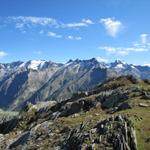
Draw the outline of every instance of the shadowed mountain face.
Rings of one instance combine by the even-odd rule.
[[[11,67],[13,65],[11,64],[7,64],[5,65],[1,64],[1,70],[0,74],[1,79],[0,86],[0,107],[11,107],[12,110],[21,104],[25,102],[24,101],[30,97],[40,88],[46,83],[57,70],[61,65],[62,64],[58,64],[50,62],[45,62],[45,63],[41,65],[42,62],[38,62],[38,63],[30,61],[26,63],[20,63],[19,65]]]
[[[32,102],[32,103],[36,101],[40,101],[41,99],[45,100],[56,99],[56,97],[58,101],[65,100],[63,99],[67,98],[71,97],[74,92],[88,90],[96,86],[102,82],[106,80],[107,76],[107,72],[106,68],[103,68],[98,62],[94,60],[86,61],[81,61],[77,60],[77,61],[64,65],[61,69],[57,71],[47,83],[33,95],[28,101]]]
[[[10,79],[10,77],[5,83],[5,85],[4,83],[2,87],[1,85],[1,89],[0,96],[2,100],[0,101],[0,105],[4,107],[8,105],[7,104],[12,102],[12,97],[14,100],[17,96],[17,93],[22,89],[20,89],[23,84],[25,84],[25,83],[28,79],[28,73],[26,70],[25,72],[21,72],[15,75]],[[6,100],[8,101],[5,101]]]
[[[150,78],[150,67],[129,65],[129,64],[119,61],[115,61],[114,63],[106,64],[102,62],[98,62],[95,58],[88,60],[78,60],[73,61],[71,60],[65,64],[60,64],[52,62],[42,61],[36,61],[34,60],[26,62],[15,62],[8,64],[0,64],[0,107],[6,107],[12,109],[17,109],[22,107],[28,102],[37,103],[35,102],[41,101],[54,100],[61,101],[72,96],[73,93],[81,91],[88,91],[93,88],[105,81],[107,79],[118,76],[123,75],[132,75],[138,78],[145,79]]]

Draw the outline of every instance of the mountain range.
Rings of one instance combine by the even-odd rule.
[[[114,61],[116,62],[109,63],[99,62],[97,59],[93,58],[88,60],[78,60],[80,59],[73,60],[69,60],[66,64],[51,62],[52,61],[34,60],[23,62],[19,61],[10,63],[0,64],[0,108],[7,108],[13,110],[21,109],[24,106],[29,102],[34,103],[41,101],[53,100],[62,101],[66,99],[71,97],[75,93],[84,91],[88,91],[99,85],[108,79],[124,75],[131,75],[139,79],[150,79],[150,66],[142,66],[138,65],[128,64],[119,60]]]

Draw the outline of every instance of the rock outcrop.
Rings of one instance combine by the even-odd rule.
[[[137,150],[137,144],[135,131],[134,129],[131,121],[127,119],[127,117],[119,115],[118,116],[112,117],[108,119],[102,121],[96,125],[97,132],[100,136],[100,143],[101,143],[107,146],[108,142],[112,146],[114,150]]]
[[[72,129],[68,137],[63,142],[61,149],[66,150],[80,150],[84,147],[86,150],[90,149],[94,150],[95,149],[94,147],[105,149],[106,147],[110,149],[117,150],[137,150],[137,144],[135,131],[133,126],[130,120],[127,119],[127,117],[119,115],[118,116],[114,116],[99,122],[95,127],[88,132],[84,130],[86,124],[81,124],[78,128],[74,129]],[[89,141],[89,144],[86,143],[86,141]]]
[[[79,92],[73,95],[73,97],[60,102],[53,101],[39,102],[36,104],[27,103],[20,113],[14,115],[10,115],[11,113],[2,112],[0,116],[0,150],[14,149],[17,150],[47,150],[51,149],[62,150],[97,150],[101,149],[103,150],[107,149],[118,150],[137,150],[140,146],[145,150],[149,150],[149,140],[150,134],[149,127],[150,125],[148,121],[149,117],[149,101],[143,98],[144,93],[149,94],[149,84],[127,77],[119,77],[119,78],[110,80],[90,91],[84,92]]]

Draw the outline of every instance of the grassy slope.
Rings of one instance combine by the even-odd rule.
[[[149,150],[150,146],[150,142],[145,141],[149,138],[150,138],[150,123],[149,119],[150,115],[150,108],[148,108],[134,107],[133,109],[122,111],[116,113],[113,115],[122,114],[126,115],[130,118],[129,119],[133,121],[136,132],[137,137],[138,149],[141,150]],[[108,114],[107,114],[99,108],[94,108],[93,110],[92,108],[89,112],[81,114],[80,116],[74,117],[66,117],[60,118],[56,120],[57,129],[61,129],[60,130],[66,127],[75,127],[79,125],[79,124],[83,122],[87,123],[88,128],[87,129],[87,130],[93,128],[96,123],[97,122],[106,118],[108,118],[112,115]]]
[[[140,107],[139,104],[140,103],[150,104],[149,100],[145,100],[141,98],[143,97],[134,97],[130,99],[130,100],[133,107],[132,109],[129,109],[122,111],[117,112],[113,115],[121,114],[127,115],[129,118],[134,124],[135,129],[136,131],[138,147],[139,150],[149,150],[150,146],[150,142],[147,141],[150,136],[150,107]],[[57,128],[63,128],[66,126],[74,127],[78,125],[83,122],[88,123],[88,126],[91,130],[96,123],[97,122],[106,118],[109,118],[111,115],[102,110],[101,107],[96,107],[98,108],[93,108],[89,111],[85,113],[81,113],[81,115],[77,117],[67,117],[59,118],[56,122],[56,124],[59,124],[62,125]],[[133,84],[129,81],[125,81],[125,80],[121,78],[118,82],[114,81],[109,82],[109,84],[103,85],[110,88],[111,87],[115,84],[119,84],[129,86]],[[142,81],[139,81],[137,85],[138,86],[145,89],[146,90],[150,90],[150,85],[147,84]],[[93,95],[88,98],[90,98],[94,99],[97,95]]]
[[[133,96],[135,97],[130,97],[129,100],[130,101],[132,105],[132,109],[128,109],[123,111],[120,111],[113,114],[109,114],[104,110],[102,110],[100,104],[96,107],[90,109],[89,111],[85,112],[80,112],[79,115],[75,116],[63,117],[59,118],[54,121],[52,126],[49,127],[58,134],[54,135],[53,140],[49,142],[49,139],[45,139],[42,143],[42,147],[39,147],[44,150],[49,149],[55,145],[59,144],[59,139],[61,138],[62,134],[60,133],[64,128],[69,127],[71,128],[79,126],[80,123],[85,122],[86,126],[85,130],[89,131],[91,129],[96,125],[98,121],[108,118],[113,115],[123,114],[128,116],[133,122],[136,130],[137,139],[138,147],[139,150],[149,150],[150,146],[150,142],[147,142],[147,139],[150,138],[150,111],[150,107],[140,107],[138,103],[146,103],[150,105],[150,104],[149,100],[144,100],[142,97],[138,96]],[[117,85],[126,86],[131,86],[134,84],[125,78],[121,78],[118,80],[110,81],[110,82],[103,85],[103,88],[110,89]],[[134,85],[136,85],[146,90],[150,91],[150,85],[147,84],[142,81],[139,81],[139,82]],[[95,100],[95,98],[100,94],[97,94],[86,97],[85,98],[85,99],[89,99],[93,101]],[[35,115],[33,111],[28,114],[28,118],[29,118]],[[17,131],[14,131],[8,135],[10,138],[10,135],[16,137],[15,132]],[[26,127],[26,123],[24,123],[23,125],[24,130]],[[17,132],[23,129],[19,129],[18,127]],[[87,143],[89,142],[88,140]]]

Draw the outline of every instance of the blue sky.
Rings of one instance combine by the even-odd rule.
[[[149,12],[150,8],[150,0],[0,0],[0,62],[10,62],[20,60],[25,61],[33,59],[51,60],[58,62],[65,62],[71,59],[87,59],[95,57],[105,61],[113,61],[117,59],[123,60],[129,63],[138,64],[150,64],[150,16]]]

